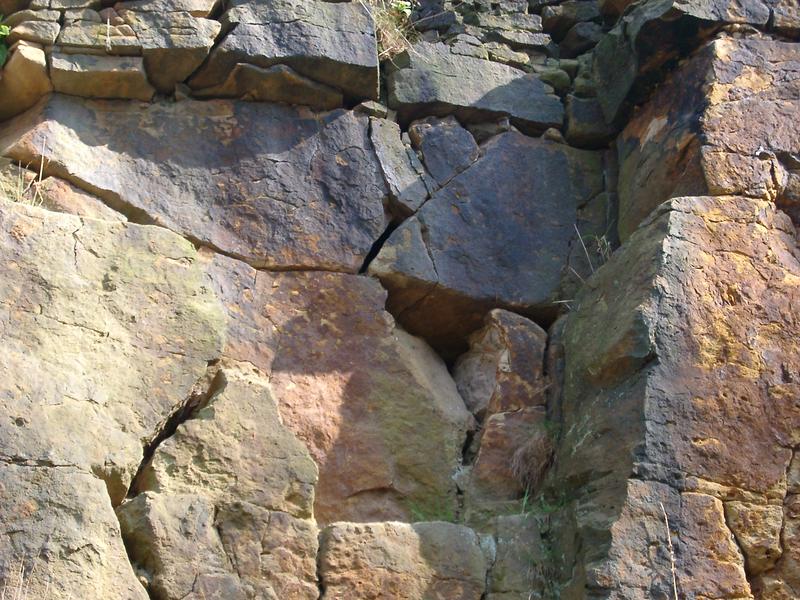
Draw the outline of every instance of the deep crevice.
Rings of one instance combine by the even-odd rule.
[[[209,362],[205,373],[197,381],[183,402],[176,406],[173,410],[157,428],[155,433],[143,448],[143,458],[128,489],[127,498],[135,497],[141,490],[140,485],[143,474],[159,445],[175,434],[180,425],[192,418],[199,410],[208,405],[211,400],[225,389],[227,382],[219,366],[219,361],[214,360]]]
[[[368,268],[371,262],[376,258],[383,246],[390,236],[399,226],[401,222],[391,221],[384,231],[374,243],[368,252],[361,266],[358,271],[359,274],[363,274],[367,273]]]

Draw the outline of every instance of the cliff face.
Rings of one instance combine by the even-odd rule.
[[[426,0],[414,5],[354,2],[219,0],[1,0],[11,50],[0,81],[0,574],[3,599],[444,600],[619,599],[790,600],[800,597],[800,259],[795,224],[800,221],[800,10],[794,0],[564,0]]]

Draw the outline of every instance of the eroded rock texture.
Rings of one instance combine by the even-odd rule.
[[[289,0],[0,0],[8,31],[0,51],[0,600],[102,600],[793,600],[800,597],[800,423],[799,297],[800,139],[797,133],[800,12],[791,0],[422,0],[418,2]]]

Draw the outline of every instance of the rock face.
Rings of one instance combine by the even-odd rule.
[[[57,94],[6,129],[3,143],[7,155],[24,163],[34,162],[44,150],[46,170],[89,189],[138,222],[158,224],[259,267],[284,268],[309,268],[356,271],[387,224],[384,205],[387,191],[368,138],[368,117],[349,112],[317,114],[281,106],[230,102],[138,105],[127,103],[87,103]],[[98,140],[114,140],[113,144],[97,147]],[[202,135],[211,128],[216,137]]]
[[[620,234],[626,238],[658,204],[678,194],[740,194],[774,201],[792,211],[799,205],[796,191],[799,166],[795,157],[800,151],[800,139],[791,118],[800,107],[800,78],[796,66],[800,53],[797,44],[755,39],[738,40],[724,37],[707,44],[691,61],[678,70],[626,127],[620,138]],[[678,103],[673,102],[679,89],[682,100]],[[709,79],[713,84],[706,90]]]
[[[787,585],[777,564],[785,565],[796,557],[797,545],[781,534],[776,522],[790,523],[793,516],[786,478],[797,440],[795,320],[792,316],[800,268],[792,223],[769,202],[738,197],[675,199],[656,210],[614,258],[592,279],[566,324],[562,448],[571,448],[557,466],[557,480],[567,486],[566,497],[575,499],[569,510],[577,526],[575,569],[566,589],[578,590],[586,586],[633,598],[669,593],[671,584],[662,502],[670,519],[676,553],[678,590],[688,597],[749,597],[752,588]],[[660,550],[649,555],[644,549],[655,543]],[[712,556],[700,548],[715,548]],[[594,342],[586,343],[589,329]]]
[[[602,190],[601,161],[599,155],[512,133],[506,133],[485,144],[481,158],[440,190],[410,219],[395,230],[369,268],[389,290],[389,309],[410,332],[424,334],[434,346],[450,353],[463,348],[465,337],[480,325],[486,311],[495,305],[545,316],[554,313],[563,271],[567,268],[569,250],[574,239],[577,210]]]
[[[800,17],[796,0],[384,0],[332,2],[317,0],[0,0],[4,37],[0,48],[0,600],[395,600],[794,600],[800,597],[800,245],[800,137],[797,132]]]

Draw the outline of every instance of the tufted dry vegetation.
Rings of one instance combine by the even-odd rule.
[[[417,33],[411,20],[411,14],[413,6],[413,0],[359,0],[373,19],[378,41],[379,60],[390,60],[399,54],[411,48],[411,44],[417,39]]]

